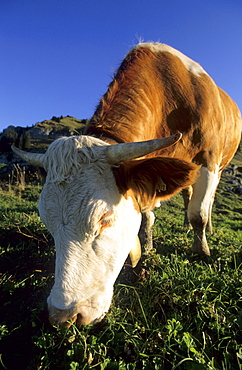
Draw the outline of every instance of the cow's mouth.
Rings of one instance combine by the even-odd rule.
[[[96,308],[90,308],[90,306],[78,305],[66,310],[59,309],[49,304],[49,320],[52,326],[69,327],[75,323],[77,326],[95,324],[101,321],[105,315],[105,313],[100,314],[100,310]]]
[[[91,322],[85,318],[80,314],[77,314],[76,321],[73,321],[71,325],[75,322],[77,326],[86,325],[90,325],[90,324],[94,325],[98,323],[104,318],[105,314],[101,315],[100,317],[93,320]]]
[[[73,309],[67,310],[62,310],[55,308],[57,307],[52,306],[49,310],[49,320],[51,324],[51,325],[55,326],[66,327],[70,327],[74,322],[78,326],[91,324],[93,321],[91,318],[86,315],[82,313],[79,313],[73,314]]]

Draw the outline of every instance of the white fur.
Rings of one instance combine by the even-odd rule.
[[[48,177],[48,181],[55,182],[61,182],[65,181],[69,182],[72,180],[72,176],[78,172],[85,163],[91,163],[100,160],[105,159],[105,146],[109,145],[101,140],[88,136],[74,136],[70,137],[63,137],[54,141],[49,147],[44,157],[44,167],[47,172]]]
[[[215,171],[209,171],[206,167],[202,167],[200,171],[200,175],[197,181],[193,187],[193,195],[190,201],[188,210],[189,214],[189,218],[193,218],[193,215],[199,214],[203,215],[207,218],[211,201],[217,187],[219,180],[219,168],[217,165]]]
[[[192,225],[194,230],[194,241],[192,249],[194,253],[204,253],[208,256],[210,253],[207,242],[205,232],[207,226],[210,232],[212,228],[211,223],[211,213],[213,200],[214,196],[219,180],[219,166],[217,165],[214,171],[209,171],[206,167],[202,167],[200,171],[200,175],[197,181],[193,186],[193,193],[190,201],[188,207],[188,218]]]
[[[154,52],[167,52],[171,53],[180,59],[189,71],[198,76],[202,74],[207,74],[207,73],[201,66],[201,65],[191,59],[179,51],[167,45],[159,43],[141,43],[136,46],[136,48],[148,47]]]
[[[40,197],[39,206],[40,216],[55,239],[56,253],[55,282],[48,301],[49,306],[64,310],[72,309],[72,317],[74,308],[89,317],[90,323],[103,316],[108,309],[111,301],[114,283],[130,250],[135,244],[141,221],[141,216],[134,207],[133,200],[120,195],[110,166],[100,152],[100,145],[106,145],[99,139],[82,137],[78,138],[72,137],[59,140],[51,145],[46,154],[45,167],[48,172],[47,180]],[[99,235],[100,220],[108,211],[113,211],[112,220],[112,226],[106,228]]]

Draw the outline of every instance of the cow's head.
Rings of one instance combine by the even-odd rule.
[[[27,153],[13,147],[14,152],[28,162],[34,165],[44,167],[47,173],[46,182],[41,193],[39,204],[39,212],[41,218],[54,238],[56,250],[55,282],[48,300],[50,320],[52,324],[65,325],[69,322],[77,320],[77,325],[93,323],[101,319],[108,310],[111,302],[114,283],[129,253],[136,258],[137,236],[141,221],[141,212],[153,208],[158,199],[164,199],[168,197],[194,181],[197,166],[172,158],[165,158],[159,157],[134,160],[159,149],[171,145],[181,138],[181,134],[177,134],[167,138],[138,143],[129,143],[110,145],[94,137],[82,136],[57,139],[51,144],[45,154]]]

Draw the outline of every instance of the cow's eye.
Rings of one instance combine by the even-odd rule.
[[[113,215],[114,217],[114,212],[112,211],[108,211],[108,212],[104,214],[100,220],[100,232],[101,232],[106,228],[111,226],[114,220]]]

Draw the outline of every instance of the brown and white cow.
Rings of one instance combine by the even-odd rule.
[[[141,223],[141,214],[148,214],[161,201],[185,188],[185,198],[188,208],[188,218],[194,230],[193,252],[209,255],[205,232],[206,227],[210,222],[212,203],[222,170],[232,158],[240,142],[241,116],[236,104],[217,86],[201,66],[171,47],[157,43],[143,43],[133,48],[124,59],[106,93],[101,100],[87,128],[85,136],[62,138],[52,143],[45,154],[26,153],[14,148],[15,152],[30,163],[44,167],[47,172],[46,182],[40,196],[39,207],[40,216],[54,238],[56,247],[55,283],[48,299],[50,319],[53,324],[66,325],[67,321],[77,320],[77,324],[88,324],[100,320],[108,310],[112,299],[113,285],[129,252],[134,266],[137,261],[138,234]],[[145,234],[150,234],[146,226]]]

